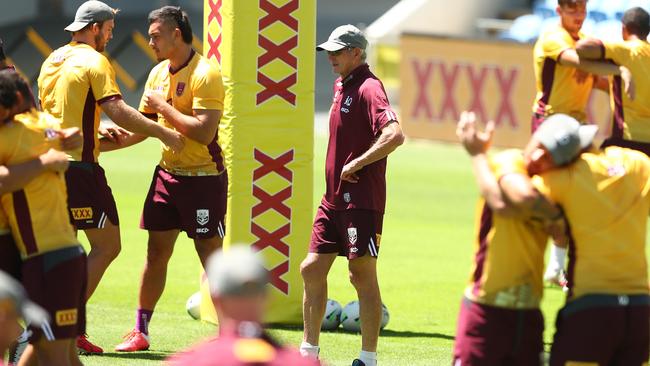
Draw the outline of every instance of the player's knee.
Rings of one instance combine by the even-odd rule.
[[[326,278],[325,277],[317,264],[317,263],[308,259],[304,259],[300,266],[300,272],[304,281],[307,283],[312,283],[322,281]]]
[[[147,252],[147,259],[148,265],[159,263],[167,263],[171,257],[173,252],[173,247],[160,246],[154,245],[149,245]]]
[[[359,269],[351,268],[349,271],[349,279],[351,283],[357,290],[362,289],[372,288],[376,285],[376,281],[371,274]]]

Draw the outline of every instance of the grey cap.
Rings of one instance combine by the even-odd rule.
[[[74,22],[69,25],[65,29],[66,31],[77,32],[89,24],[99,22],[103,22],[109,20],[114,19],[115,15],[115,10],[101,1],[91,0],[92,1],[87,1],[80,6],[76,12]]]
[[[19,315],[25,322],[36,326],[40,326],[46,323],[50,320],[47,312],[42,308],[28,299],[25,291],[21,284],[13,278],[4,272],[0,270],[0,301],[8,300],[14,304]]]
[[[581,125],[577,120],[570,116],[565,114],[556,114],[547,118],[534,133],[534,137],[538,139],[543,146],[549,151],[554,162],[558,165],[564,165],[574,160],[580,153],[584,149],[591,145],[598,129],[597,125]]]
[[[265,291],[265,287],[268,282],[268,272],[259,256],[254,253],[248,245],[235,245],[226,251],[220,250],[209,257],[207,264],[207,273],[211,294],[216,297],[229,296],[236,296],[258,294]]]
[[[355,26],[348,24],[337,27],[333,32],[332,32],[327,41],[317,46],[315,50],[320,51],[325,50],[328,51],[337,51],[347,47],[365,49],[368,43],[362,32]]]

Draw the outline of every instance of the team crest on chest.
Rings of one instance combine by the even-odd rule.
[[[355,244],[357,241],[357,230],[355,227],[351,227],[347,229],[348,237],[350,244]]]
[[[176,90],[176,94],[177,96],[181,96],[183,94],[186,84],[183,82],[179,82],[177,85]]]
[[[209,221],[209,210],[207,209],[197,209],[196,213],[197,215],[197,223],[200,225],[204,225],[208,223]]]

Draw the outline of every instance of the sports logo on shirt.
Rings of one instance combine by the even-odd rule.
[[[77,309],[68,309],[62,310],[56,312],[55,316],[56,320],[56,324],[59,326],[68,326],[77,324]]]
[[[179,82],[177,85],[176,90],[176,94],[177,96],[181,96],[183,94],[186,84],[183,82]]]
[[[349,203],[351,200],[351,196],[349,192],[345,192],[343,196],[344,201],[347,203]]]
[[[352,97],[348,96],[345,101],[344,104],[349,107],[351,106],[353,99]]]
[[[357,241],[357,229],[354,227],[349,227],[351,228],[347,228],[348,238],[348,239],[351,244],[355,244]]]
[[[70,208],[70,210],[72,214],[73,219],[78,221],[81,220],[89,220],[93,218],[93,211],[91,207],[82,207],[80,208]]]
[[[204,225],[208,223],[209,221],[209,210],[207,209],[197,209],[196,213],[197,215],[197,223],[200,225]]]

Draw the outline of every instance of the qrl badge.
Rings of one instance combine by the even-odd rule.
[[[350,244],[355,244],[357,241],[357,229],[353,227],[347,229],[348,237]]]
[[[197,223],[200,225],[204,225],[208,223],[209,221],[209,210],[207,209],[199,209],[196,211],[197,215]]]
[[[176,90],[176,94],[177,96],[181,96],[183,94],[185,87],[186,84],[183,82],[179,82],[177,85]]]

